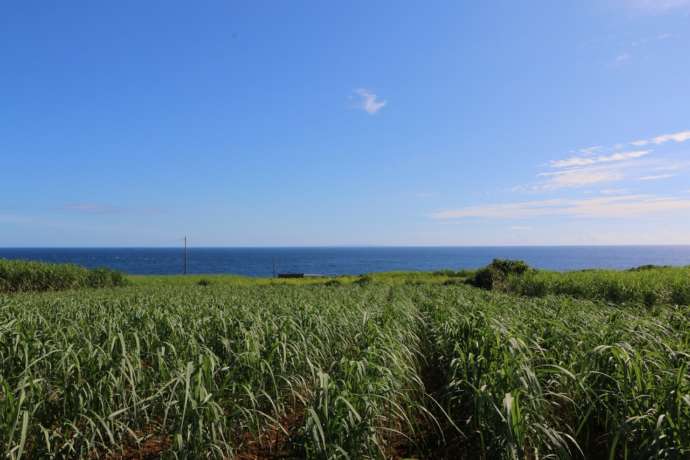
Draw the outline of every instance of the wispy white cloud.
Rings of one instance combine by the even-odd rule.
[[[438,220],[442,220],[477,217],[482,218],[528,218],[552,214],[563,206],[563,200],[557,199],[545,200],[511,203],[470,206],[458,209],[441,211],[434,213],[431,217]]]
[[[374,93],[368,90],[363,88],[358,89],[354,90],[355,96],[358,99],[356,105],[359,108],[372,115],[380,111],[387,103],[387,101],[378,99],[378,96]]]
[[[544,182],[532,187],[533,190],[553,190],[567,188],[577,188],[596,184],[617,181],[623,179],[624,176],[621,170],[616,168],[596,167],[590,168],[582,168],[551,172],[538,173],[538,177],[547,178]]]
[[[663,144],[667,142],[672,141],[680,143],[690,140],[690,130],[669,134],[666,134],[657,136],[650,139],[643,139],[631,142],[631,145],[638,146],[644,146],[652,144],[658,145]]]
[[[558,199],[472,206],[451,210],[440,211],[431,215],[432,219],[443,220],[469,218],[504,219],[513,219],[530,218],[546,216],[567,216],[581,218],[623,218],[644,216],[652,214],[676,212],[680,210],[690,210],[690,198],[656,196],[652,195],[622,195],[624,196],[602,197],[576,200],[572,199]]]
[[[684,142],[690,139],[690,130],[686,131],[658,136],[653,139],[653,144],[661,144],[670,141],[674,141],[678,143]]]
[[[592,155],[603,148],[603,146],[597,145],[598,146],[593,146],[585,148],[579,149],[581,150],[577,151],[583,155]]]
[[[516,231],[528,231],[532,230],[532,227],[530,226],[524,226],[514,225],[516,226],[511,226],[510,229]]]
[[[623,188],[614,188],[610,189],[603,189],[598,192],[602,195],[622,195],[628,193],[628,190]]]
[[[690,140],[690,130],[686,130],[631,142],[617,144],[612,147],[595,146],[579,149],[577,153],[562,159],[552,160],[547,164],[551,170],[536,174],[539,179],[536,183],[514,187],[512,191],[540,192],[568,188],[577,188],[629,179],[636,180],[654,180],[670,177],[666,172],[686,169],[690,165],[664,157],[646,158],[654,151],[650,148],[640,149],[644,146],[655,146],[671,142],[680,143]],[[637,149],[621,150],[625,145],[638,147]]]
[[[621,152],[615,153],[607,156],[603,155],[595,157],[589,156],[578,156],[572,157],[562,160],[551,160],[550,165],[555,168],[565,168],[583,166],[587,166],[602,163],[615,162],[638,158],[649,154],[651,150],[636,150],[638,151]]]
[[[639,180],[644,181],[648,181],[661,180],[674,177],[676,175],[672,174],[660,174],[658,175],[653,175],[643,176],[639,178]]]
[[[580,167],[553,170],[537,174],[538,181],[530,185],[513,188],[513,191],[541,192],[588,187],[593,185],[634,180],[658,180],[672,177],[690,168],[690,163],[661,157],[656,159],[634,158],[623,161],[598,164]],[[619,188],[607,190],[622,190]]]

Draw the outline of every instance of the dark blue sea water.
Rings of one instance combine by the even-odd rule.
[[[278,272],[295,272],[319,274],[357,274],[382,271],[409,270],[432,271],[442,269],[476,268],[487,264],[494,258],[522,259],[538,269],[571,270],[587,268],[610,268],[623,269],[646,264],[671,265],[690,265],[690,246],[568,246],[564,247],[399,247],[323,248],[190,248],[188,265],[190,273],[220,274],[227,273],[255,276],[268,276],[272,274],[274,260]],[[0,248],[0,258],[37,260],[63,263],[67,262],[89,267],[105,266],[132,274],[180,274],[183,267],[183,254],[181,248]]]

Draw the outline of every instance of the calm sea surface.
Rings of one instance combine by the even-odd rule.
[[[317,248],[190,248],[188,265],[190,273],[228,273],[255,276],[268,276],[272,274],[274,261],[278,272],[297,272],[319,274],[357,274],[380,271],[411,270],[429,271],[443,269],[476,268],[487,264],[494,258],[521,259],[538,268],[561,270],[573,270],[587,268],[613,268],[622,269],[647,264],[670,265],[690,265],[690,246],[569,246],[565,247],[401,247]],[[180,274],[183,266],[183,254],[181,248],[0,248],[0,258],[38,260],[50,262],[73,263],[88,267],[105,266],[132,274]]]

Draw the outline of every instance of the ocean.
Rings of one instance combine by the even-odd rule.
[[[343,247],[209,248],[193,247],[188,250],[188,272],[200,274],[235,274],[251,276],[272,276],[274,263],[277,273],[290,272],[331,275],[352,274],[386,271],[431,271],[445,269],[471,269],[486,265],[494,258],[522,259],[532,266],[538,268],[564,271],[588,268],[603,268],[624,269],[647,264],[666,265],[690,265],[690,246],[567,246],[523,247]],[[180,274],[183,269],[183,252],[181,248],[0,248],[0,258],[36,260],[57,263],[72,263],[87,267],[108,267],[132,274]]]

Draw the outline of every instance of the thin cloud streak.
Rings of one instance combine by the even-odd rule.
[[[640,177],[639,180],[644,181],[652,181],[665,179],[675,177],[675,175],[673,174],[662,174],[658,175],[652,175]]]
[[[617,144],[613,147],[604,148],[598,145],[577,150],[578,154],[562,159],[552,160],[547,164],[553,171],[538,173],[537,177],[542,178],[541,182],[534,184],[514,187],[513,191],[529,191],[534,192],[583,187],[601,183],[621,181],[626,179],[655,180],[670,177],[662,174],[649,174],[650,161],[640,160],[652,153],[653,149],[640,149],[625,151],[617,151],[627,144]],[[636,147],[659,145],[671,142],[680,143],[690,140],[690,130],[660,135],[647,139],[643,139],[626,143]],[[683,169],[683,166],[678,164],[664,165],[665,160],[661,159],[662,165],[654,169],[658,171]],[[605,149],[611,153],[596,154]],[[643,170],[645,164],[647,169]]]
[[[585,148],[579,150],[580,153],[584,155],[591,155],[598,151],[600,151],[603,147],[604,146],[596,145],[598,146],[593,146]]]
[[[677,143],[681,143],[690,140],[690,130],[669,134],[660,135],[650,139],[643,139],[631,142],[631,145],[636,146],[644,146],[652,144],[658,145],[663,144],[670,141],[673,141]]]
[[[690,198],[664,197],[652,195],[626,195],[624,196],[602,197],[576,200],[572,199],[557,199],[511,203],[471,206],[454,210],[441,211],[430,215],[434,220],[444,220],[468,218],[503,219],[514,219],[531,218],[547,216],[567,216],[579,218],[619,218],[636,217],[665,212],[675,212],[681,210],[690,210]]]
[[[620,189],[603,189],[598,192],[602,195],[623,195],[628,193],[627,189],[618,188]]]
[[[532,188],[535,190],[554,190],[566,188],[575,188],[597,184],[622,180],[624,176],[620,170],[611,168],[596,168],[591,168],[571,169],[563,171],[540,173],[538,177],[547,177],[547,181]]]
[[[637,151],[633,151],[616,153],[607,156],[587,157],[580,156],[572,157],[562,160],[552,160],[550,163],[551,167],[556,168],[566,168],[580,166],[586,166],[601,163],[615,162],[638,158],[648,155],[652,151],[648,150],[639,150]]]

